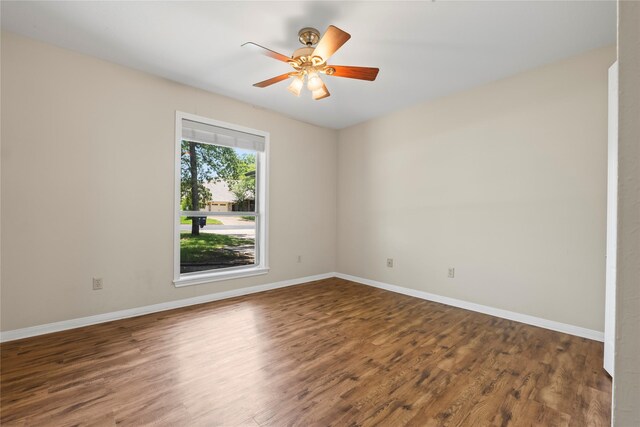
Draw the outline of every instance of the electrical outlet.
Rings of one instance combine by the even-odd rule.
[[[103,288],[103,279],[101,278],[93,278],[93,290],[102,290]]]
[[[299,255],[297,257],[297,263],[302,263],[302,257],[303,256]]]
[[[449,268],[448,271],[448,278],[454,278],[455,276],[455,268]]]
[[[387,258],[387,260],[386,264],[388,268],[393,268],[394,264],[394,260],[391,258]]]

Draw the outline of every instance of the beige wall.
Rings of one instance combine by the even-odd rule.
[[[619,115],[619,141],[618,234],[615,368],[613,386],[613,424],[620,427],[633,426],[640,426],[640,217],[640,3],[633,1],[619,1],[618,6]]]
[[[430,103],[426,103],[340,131],[338,155],[338,268],[340,272],[591,329],[603,331],[604,313],[607,119],[607,69],[615,61],[615,47],[607,47]],[[447,279],[447,267],[455,267],[455,279]],[[386,268],[386,258],[395,258],[395,268]]]
[[[1,327],[3,331],[337,270],[341,272],[597,330],[603,330],[606,155],[607,68],[615,58],[614,48],[605,48],[485,86],[395,113],[339,132],[312,126],[236,101],[11,34],[2,33],[2,286]],[[172,266],[174,110],[180,110],[271,132],[270,221],[270,275],[175,289],[171,283]],[[104,277],[105,290],[91,291],[91,277]],[[38,197],[42,213],[33,213],[32,197]],[[446,279],[447,267],[456,267],[456,279]],[[386,269],[385,260],[395,258],[395,268]],[[158,207],[152,216],[143,209]]]
[[[249,286],[334,271],[335,261],[337,132],[295,121],[262,109],[89,57],[3,32],[1,49],[2,73],[1,115],[2,127],[2,281],[1,330],[9,330]],[[176,109],[270,132],[270,271],[268,275],[176,289],[172,284],[173,250],[174,126]],[[104,290],[91,291],[91,277],[103,277]],[[303,255],[303,263],[297,263],[297,254]]]

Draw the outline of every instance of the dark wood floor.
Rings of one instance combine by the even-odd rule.
[[[397,294],[338,279],[328,280],[7,343],[1,345],[1,425],[129,425],[206,426],[367,425],[562,426],[609,426],[611,381],[601,368],[603,344],[596,342]]]

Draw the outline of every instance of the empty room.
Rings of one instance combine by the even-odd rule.
[[[433,1],[1,1],[0,69],[0,424],[6,426],[640,426],[640,1]]]

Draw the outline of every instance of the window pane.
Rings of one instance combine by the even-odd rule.
[[[181,217],[180,232],[180,273],[188,273],[225,268],[255,265],[256,261],[256,221],[254,216],[208,216],[195,218],[195,229],[193,223],[193,218]]]
[[[238,211],[255,212],[256,206],[256,175],[257,159],[256,152],[240,148],[226,147],[183,140],[181,144],[181,190],[180,199],[182,211],[200,211],[221,212]]]

